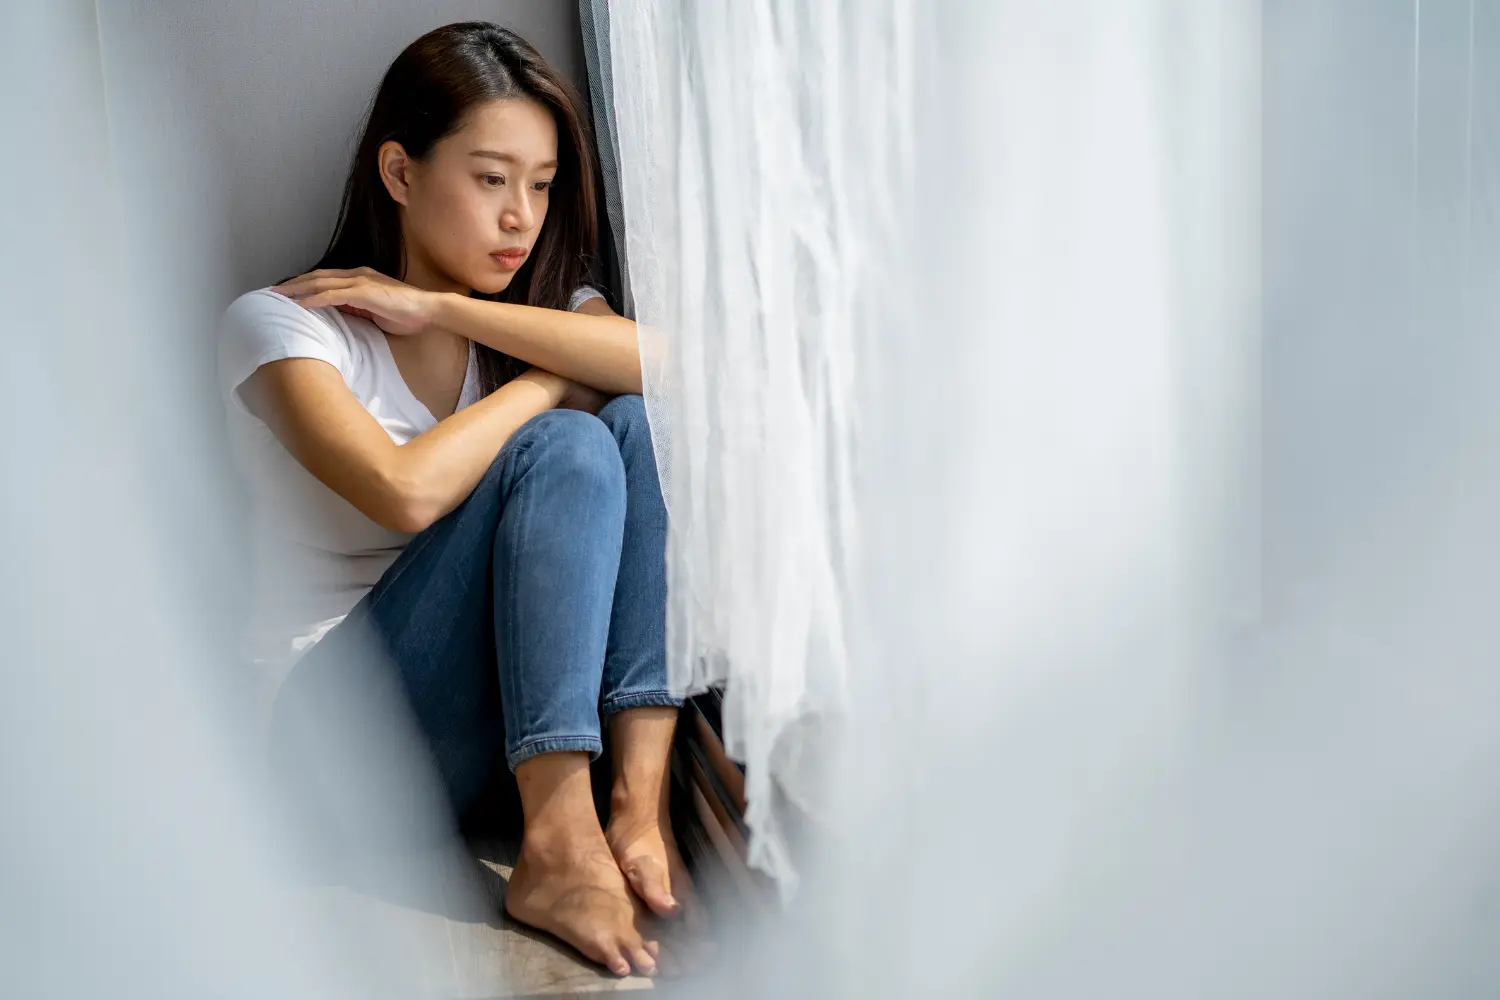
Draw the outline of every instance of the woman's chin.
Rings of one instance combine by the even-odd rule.
[[[464,274],[468,286],[481,295],[496,295],[510,287],[510,282],[517,278],[515,271],[502,271],[495,268],[482,268],[475,273]]]
[[[498,274],[494,273],[473,275],[470,281],[471,286],[477,294],[492,295],[505,291],[513,280],[514,272]]]

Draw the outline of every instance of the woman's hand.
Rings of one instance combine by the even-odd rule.
[[[612,397],[583,384],[567,380],[567,384],[561,401],[557,404],[557,408],[578,410],[597,415],[601,409]]]
[[[365,267],[352,270],[317,270],[272,287],[274,291],[293,299],[308,309],[335,307],[343,312],[371,320],[389,334],[420,334],[430,324],[440,301],[441,294],[420,289]]]
[[[602,407],[611,397],[599,391],[537,367],[531,367],[518,378],[541,384],[548,392],[553,408],[578,410],[596,415]]]

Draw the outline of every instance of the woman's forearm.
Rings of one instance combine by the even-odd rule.
[[[527,372],[476,403],[460,410],[396,450],[399,456],[392,468],[396,479],[389,487],[399,499],[406,531],[420,531],[459,505],[472,491],[493,462],[497,453],[522,425],[539,414],[557,406],[566,391],[563,381],[546,372]]]
[[[490,301],[446,293],[432,319],[434,325],[551,372],[609,394],[641,393],[643,387],[636,323],[623,317],[594,315]]]

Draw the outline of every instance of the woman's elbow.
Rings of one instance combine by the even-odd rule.
[[[408,534],[419,534],[438,520],[439,513],[427,506],[419,503],[398,503],[381,512],[382,516],[375,519],[381,526],[391,531]]]
[[[398,533],[417,534],[429,527],[439,519],[444,512],[436,501],[416,485],[395,479],[391,479],[382,483],[378,499],[365,514],[382,527]]]

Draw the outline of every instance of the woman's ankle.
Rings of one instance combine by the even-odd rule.
[[[609,829],[639,829],[652,825],[666,826],[669,822],[668,804],[664,781],[659,783],[639,783],[632,785],[617,779],[611,791],[609,819]]]
[[[561,860],[598,847],[603,834],[594,802],[587,755],[578,753],[541,754],[524,762],[515,769],[522,800],[523,822],[522,853],[537,861]]]
[[[638,824],[664,822],[667,815],[669,759],[677,711],[668,707],[643,707],[621,711],[611,719],[610,730],[614,760],[614,770],[610,801],[611,826],[619,818]]]
[[[520,852],[521,858],[531,863],[547,867],[567,866],[581,859],[598,853],[608,845],[596,816],[573,824],[531,824],[524,828]]]

